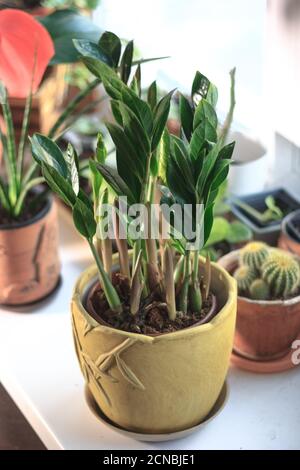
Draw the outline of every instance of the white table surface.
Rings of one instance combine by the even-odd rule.
[[[0,380],[48,449],[135,449],[157,450],[167,449],[300,449],[300,368],[274,375],[259,375],[245,372],[235,368],[230,369],[228,380],[230,387],[229,401],[220,415],[205,427],[193,435],[179,441],[160,443],[146,443],[127,438],[108,428],[97,420],[87,406],[84,396],[84,382],[76,359],[71,332],[69,306],[73,285],[83,268],[91,262],[90,255],[84,244],[75,234],[70,225],[63,223],[61,237],[62,285],[50,299],[29,308],[16,310],[0,309]]]

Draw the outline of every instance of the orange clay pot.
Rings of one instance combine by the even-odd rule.
[[[236,329],[234,343],[234,350],[240,355],[250,359],[263,361],[277,359],[287,354],[291,349],[291,345],[300,333],[300,296],[295,297],[284,301],[258,301],[238,296],[238,303]],[[219,264],[231,274],[238,266],[239,251],[234,251],[219,260]]]
[[[50,197],[45,206],[40,213],[31,220],[11,226],[5,225],[0,226],[0,304],[17,305],[25,304],[39,300],[48,295],[56,286],[59,279],[60,269],[60,265],[58,253],[58,229],[56,205]]]

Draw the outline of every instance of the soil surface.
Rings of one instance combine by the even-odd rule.
[[[201,313],[197,313],[189,312],[185,314],[178,312],[175,320],[171,321],[168,316],[166,305],[162,300],[158,293],[153,293],[142,301],[140,310],[134,317],[130,312],[129,302],[130,294],[129,280],[119,273],[114,273],[112,280],[124,307],[123,311],[120,315],[111,311],[99,283],[93,291],[87,302],[91,302],[94,314],[91,312],[91,308],[87,309],[95,316],[96,314],[101,323],[105,322],[114,328],[130,332],[153,335],[174,332],[191,326],[203,319],[210,312],[212,305],[212,296],[210,293],[207,301],[203,301],[203,305]]]
[[[41,192],[39,195],[35,192],[30,192],[27,197],[25,202],[23,211],[18,218],[13,217],[8,213],[6,211],[0,204],[0,227],[3,225],[18,225],[19,223],[26,222],[34,218],[37,214],[43,210],[46,205],[47,201],[47,192]]]

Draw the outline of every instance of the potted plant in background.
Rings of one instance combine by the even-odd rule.
[[[3,116],[3,125],[1,131],[1,144],[2,148],[0,186],[0,243],[1,247],[0,268],[0,302],[8,304],[22,304],[38,300],[51,292],[58,283],[60,268],[58,250],[56,210],[51,200],[39,186],[43,180],[36,172],[36,164],[25,169],[24,160],[29,120],[33,93],[37,90],[49,61],[54,53],[53,43],[47,31],[35,20],[24,12],[13,11],[14,20],[20,20],[17,25],[7,24],[7,15],[12,19],[11,10],[0,11],[1,30],[1,48],[0,71],[2,81],[0,83],[0,100]],[[21,135],[17,147],[8,93],[18,93],[21,98],[27,96]],[[23,30],[24,22],[30,26],[30,36],[25,37],[27,29]]]
[[[300,271],[299,258],[279,249],[271,247],[261,242],[251,242],[242,249],[233,252],[220,259],[219,263],[229,271],[237,280],[239,296],[236,330],[234,342],[234,350],[241,356],[252,360],[253,370],[255,370],[255,361],[263,361],[267,364],[263,370],[271,372],[293,366],[291,361],[278,362],[282,358],[290,353],[293,341],[297,338],[300,332]],[[256,370],[260,370],[259,363]]]
[[[300,210],[297,210],[284,218],[282,222],[280,238],[279,239],[279,247],[300,256]]]
[[[141,98],[140,68],[131,74],[132,56],[127,56],[120,77],[101,60],[97,46],[80,43],[84,63],[102,81],[111,101],[111,105],[116,124],[106,124],[116,147],[116,169],[105,164],[105,150],[100,138],[95,157],[90,163],[93,180],[94,206],[79,193],[77,157],[69,146],[68,162],[54,142],[41,135],[35,135],[32,141],[32,151],[48,183],[72,209],[75,226],[88,242],[96,264],[84,272],[76,284],[72,301],[72,317],[75,345],[82,371],[90,390],[101,409],[110,420],[127,429],[148,433],[166,433],[191,427],[202,421],[213,407],[222,389],[228,368],[234,330],[236,302],[236,283],[221,267],[199,258],[199,250],[209,236],[213,220],[213,206],[220,184],[226,178],[234,144],[223,146],[216,133],[218,120],[215,110],[218,90],[198,71],[193,82],[191,101],[186,100],[186,116],[181,122],[186,138],[170,137],[166,127],[172,91],[158,101],[155,81],[149,88],[146,101]],[[171,240],[160,237],[160,251],[152,231],[149,215],[158,174],[164,183],[162,206],[164,210],[175,201],[180,205],[191,204],[190,219],[195,230],[195,208],[198,201],[204,205],[204,233],[202,243],[191,251],[183,234],[177,236],[173,221],[170,226]],[[106,185],[120,198],[126,196],[129,206],[142,203],[146,213],[136,239],[132,238],[130,227],[134,217],[123,217],[119,199],[113,205],[113,224],[119,258],[111,256],[111,240],[103,235],[108,221],[101,211],[110,196]],[[117,61],[120,54],[120,44],[115,41],[112,45]],[[120,227],[125,227],[127,240],[120,236]],[[127,243],[132,244],[133,251],[129,253]],[[151,233],[146,234],[146,226],[151,227]]]
[[[282,221],[285,216],[294,211],[299,207],[299,202],[283,188],[270,190],[260,193],[239,197],[232,195],[230,198],[231,209],[235,217],[244,223],[252,230],[254,239],[265,242],[273,246],[277,246]]]

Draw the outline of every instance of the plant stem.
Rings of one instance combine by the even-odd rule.
[[[222,145],[227,142],[226,141],[229,133],[233,118],[234,111],[236,103],[235,98],[235,78],[236,68],[233,68],[230,72],[231,87],[230,88],[230,107],[224,123],[222,128],[220,132],[220,136],[219,137]]]
[[[96,79],[87,85],[85,89],[84,89],[76,95],[72,101],[67,105],[64,111],[59,117],[48,133],[48,138],[53,138],[61,126],[65,121],[71,114],[83,99],[94,89],[101,83],[101,80],[97,79]]]
[[[164,251],[163,262],[163,274],[164,284],[168,314],[170,320],[175,320],[176,316],[176,308],[175,291],[175,287],[173,275],[174,268],[173,263],[173,256],[171,248],[167,245]]]
[[[122,305],[119,296],[117,292],[113,286],[106,272],[105,271],[97,251],[94,245],[93,240],[89,239],[88,242],[96,263],[98,270],[100,282],[106,298],[111,309],[115,312],[120,313],[122,310]]]
[[[183,284],[182,284],[179,296],[179,306],[180,310],[184,313],[187,313],[188,305],[188,295],[190,279],[190,252],[186,251],[184,258],[184,277]]]
[[[36,177],[38,178],[31,179],[22,189],[19,196],[13,209],[13,213],[15,217],[19,216],[22,210],[25,199],[27,195],[30,190],[31,189],[36,186],[43,183],[45,181],[43,177]]]
[[[191,309],[195,312],[200,313],[202,308],[202,297],[200,288],[199,277],[199,250],[195,250],[193,253],[193,264],[192,283],[190,287],[190,301]]]

